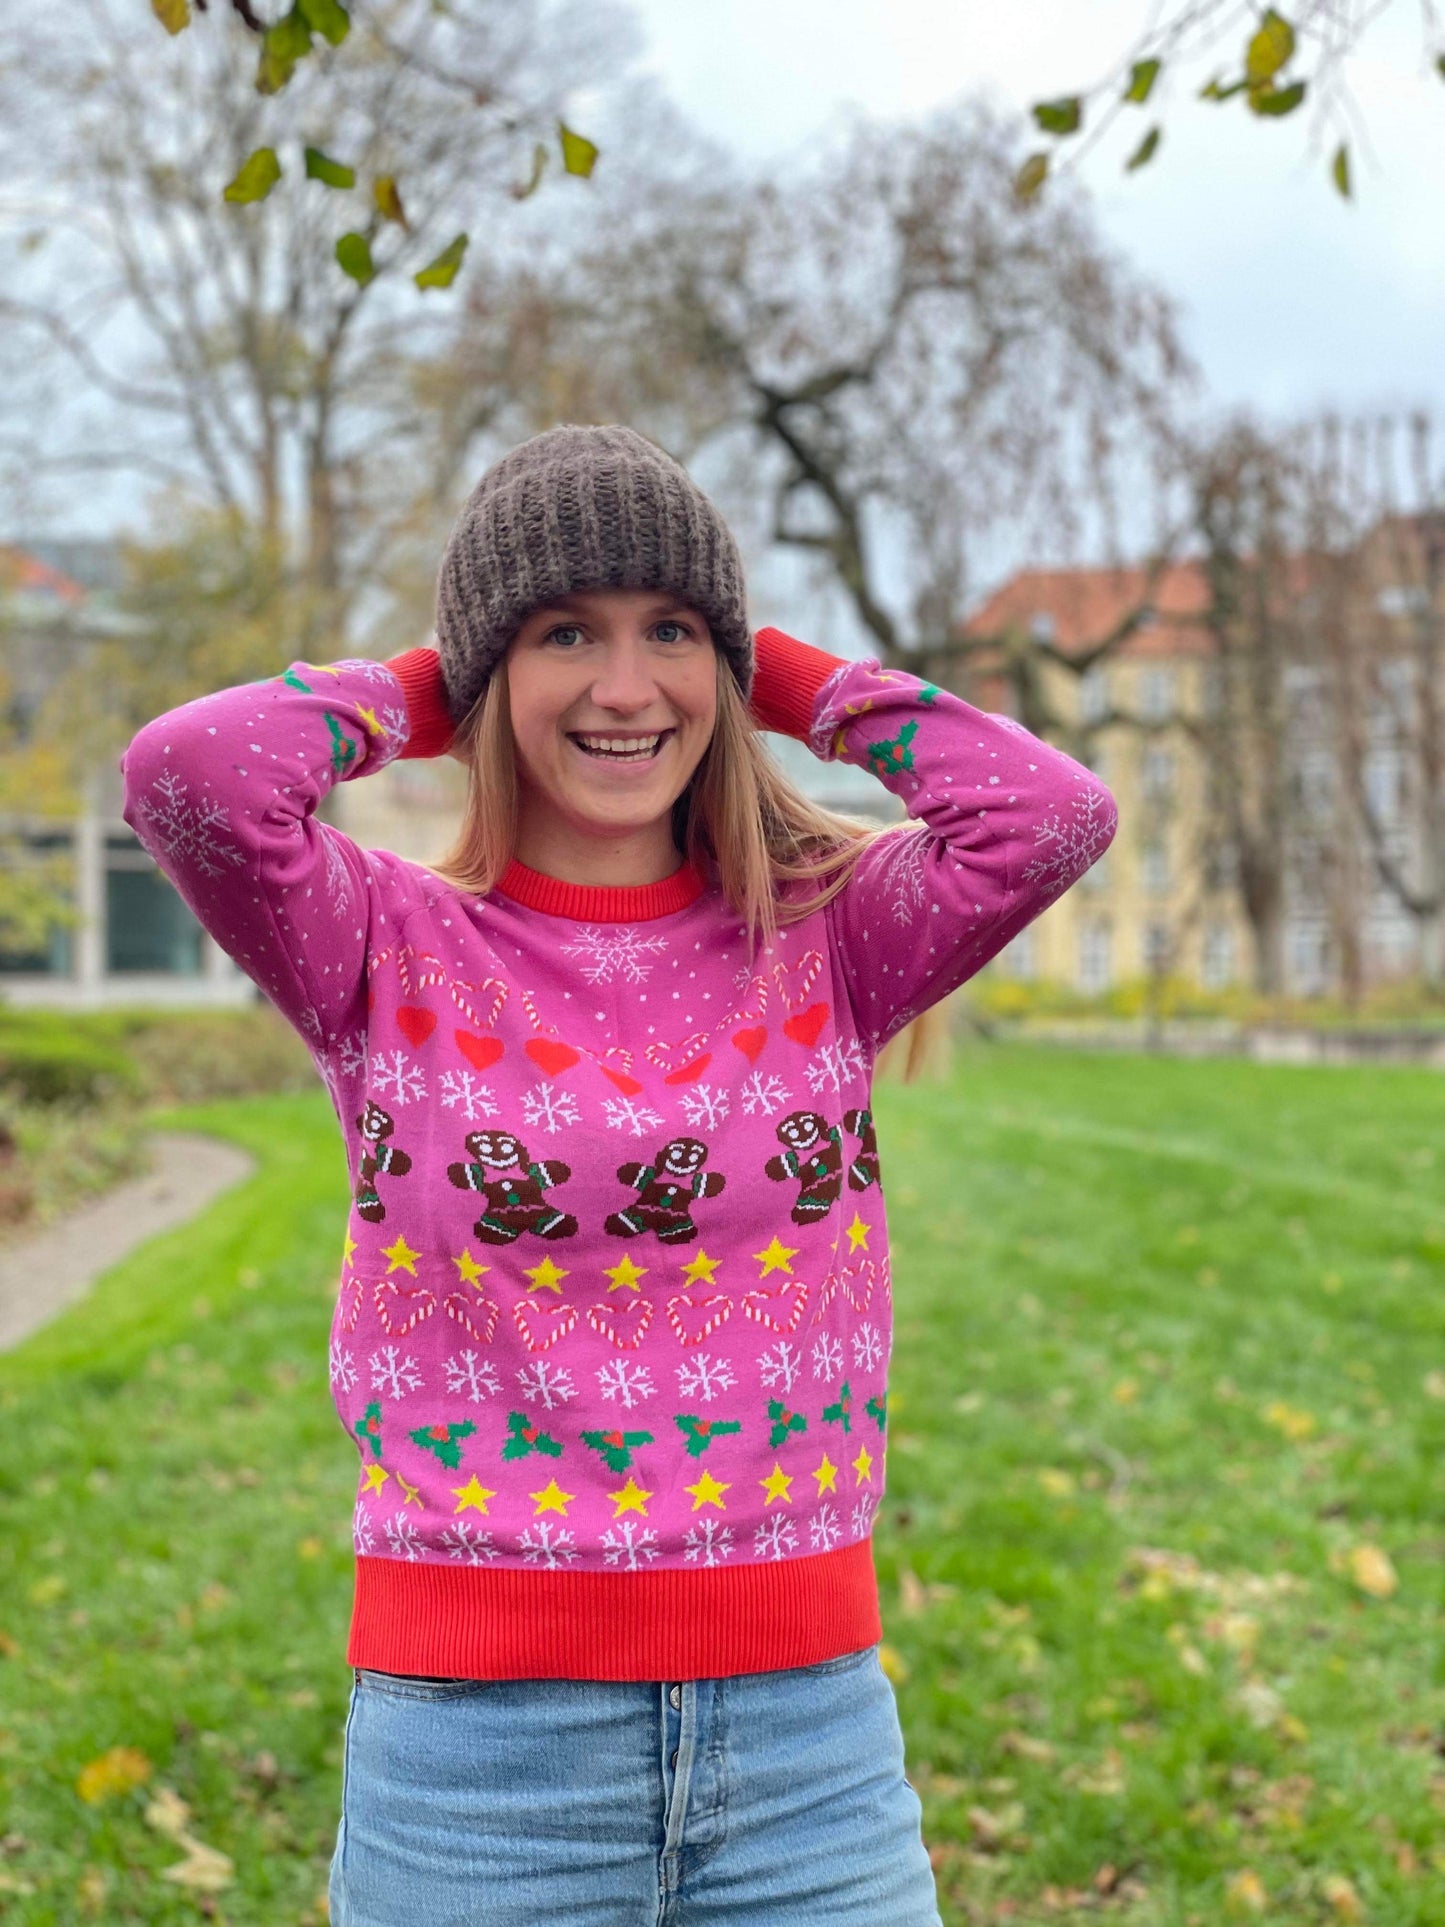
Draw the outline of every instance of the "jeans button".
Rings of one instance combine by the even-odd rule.
[[[669,1690],[669,1701],[673,1709],[679,1709],[681,1704],[681,1685],[673,1684]]]

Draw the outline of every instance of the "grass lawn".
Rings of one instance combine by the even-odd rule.
[[[1445,1535],[1445,1079],[1419,1070],[1317,1070],[1008,1047],[967,1047],[946,1085],[878,1089],[883,1166],[893,1225],[896,1324],[886,1496],[875,1535],[888,1653],[946,1921],[1291,1922],[1445,1922],[1445,1671],[1439,1638]],[[190,1227],[155,1241],[0,1365],[4,1566],[0,1598],[0,1920],[319,1923],[339,1797],[355,1456],[331,1408],[324,1353],[346,1192],[336,1125],[320,1094],[186,1112],[258,1154],[258,1174]],[[230,1883],[204,1890],[207,1848],[230,1857]]]

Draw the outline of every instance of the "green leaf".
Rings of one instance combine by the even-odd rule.
[[[1047,152],[1040,151],[1028,157],[1017,172],[1014,182],[1014,190],[1020,200],[1032,201],[1040,191],[1049,172],[1050,158]]]
[[[355,183],[355,170],[326,156],[321,150],[308,145],[305,149],[306,177],[322,181],[327,186],[337,189],[350,189]]]
[[[191,16],[189,0],[151,0],[152,12],[169,34],[176,35],[190,25]]]
[[[587,178],[591,176],[599,151],[591,141],[576,133],[559,120],[558,125],[564,167],[567,173]]]
[[[386,219],[396,222],[409,231],[410,226],[393,176],[385,175],[376,178],[373,185],[374,200],[378,212]]]
[[[1123,98],[1127,101],[1138,104],[1147,103],[1163,63],[1157,57],[1133,63],[1129,85]]]
[[[1341,143],[1335,154],[1332,165],[1332,176],[1334,183],[1342,197],[1349,199],[1352,195],[1352,186],[1349,151],[1347,143]]]
[[[243,164],[232,181],[224,188],[223,197],[227,202],[241,204],[253,203],[265,199],[281,176],[282,171],[274,150],[267,146],[254,151]]]
[[[1304,101],[1308,83],[1300,81],[1279,90],[1267,85],[1262,87],[1251,86],[1248,90],[1248,103],[1252,111],[1258,115],[1273,117],[1282,117],[1294,111]]]
[[[1216,76],[1200,92],[1199,99],[1222,102],[1245,90],[1249,83],[1247,79],[1241,79],[1227,85],[1223,83]]]
[[[1145,165],[1151,160],[1159,145],[1162,135],[1162,128],[1156,125],[1148,131],[1126,163],[1126,171],[1133,171]]]
[[[353,231],[345,234],[338,239],[335,250],[337,260],[345,272],[360,285],[364,285],[373,278],[375,271],[367,238],[361,233]]]
[[[513,186],[511,190],[513,197],[519,200],[529,198],[537,189],[540,184],[549,156],[550,151],[545,143],[537,142],[534,151],[532,171],[529,179],[523,186]]]
[[[1445,52],[1437,56],[1436,63],[1437,69],[1443,78],[1445,78]]]
[[[347,37],[351,22],[345,7],[337,0],[296,0],[296,5],[311,30],[325,38],[332,47],[338,45]]]
[[[289,81],[298,60],[307,56],[311,50],[311,31],[298,6],[293,6],[291,12],[278,19],[267,31],[263,39],[255,86],[258,93],[269,95],[281,91]]]
[[[430,263],[414,275],[414,281],[419,289],[450,286],[460,265],[468,244],[468,235],[463,231]]]
[[[1246,74],[1249,81],[1256,84],[1270,81],[1286,64],[1294,53],[1296,43],[1294,29],[1284,17],[1271,8],[1266,11],[1258,29],[1248,42],[1246,54]]]
[[[1079,129],[1082,119],[1082,100],[1075,96],[1034,104],[1031,110],[1037,124],[1042,131],[1061,136],[1072,134]]]

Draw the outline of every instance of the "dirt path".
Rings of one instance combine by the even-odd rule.
[[[85,1294],[98,1276],[151,1236],[189,1220],[254,1169],[254,1160],[237,1146],[195,1133],[155,1133],[150,1141],[156,1158],[152,1169],[136,1183],[122,1186],[19,1243],[0,1250],[0,1350],[9,1349]]]

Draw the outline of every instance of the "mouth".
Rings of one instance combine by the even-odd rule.
[[[581,752],[594,760],[617,764],[644,765],[655,761],[665,744],[676,732],[673,727],[661,731],[646,733],[569,733],[569,739]]]

